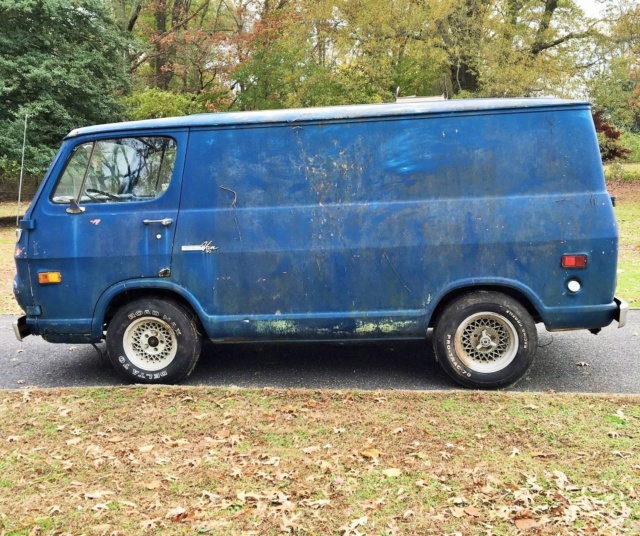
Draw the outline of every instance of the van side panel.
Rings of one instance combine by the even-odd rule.
[[[578,105],[545,109],[342,120],[288,124],[214,127],[191,130],[172,263],[172,280],[200,299],[197,308],[210,338],[349,338],[387,336],[423,336],[435,306],[447,293],[458,288],[498,284],[525,293],[549,328],[594,327],[608,324],[613,319],[617,245],[617,232],[610,199],[605,189],[597,142],[588,106]],[[561,269],[560,258],[565,254],[587,253],[590,265],[582,271]],[[565,289],[568,278],[579,278],[582,290],[572,295]]]

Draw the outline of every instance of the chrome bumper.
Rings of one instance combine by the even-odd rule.
[[[22,341],[26,337],[32,333],[29,327],[26,323],[26,316],[22,316],[16,320],[14,320],[13,324],[13,328],[15,336],[16,336],[17,340]]]
[[[615,319],[618,323],[618,328],[623,328],[626,324],[629,307],[627,303],[623,300],[616,297],[613,298],[618,307],[616,313]]]

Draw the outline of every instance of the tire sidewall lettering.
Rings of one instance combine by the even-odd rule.
[[[152,372],[146,372],[142,371],[132,368],[130,372],[134,376],[149,381],[160,380],[168,375],[168,372],[164,369],[158,371]]]
[[[137,383],[174,383],[181,380],[193,370],[200,354],[201,339],[191,311],[181,304],[156,298],[142,298],[116,312],[107,329],[107,347],[109,359],[114,367],[130,381]],[[165,330],[169,330],[177,345],[176,353],[171,362],[165,363],[163,368],[156,370],[145,369],[146,363],[134,363],[128,358],[129,346],[133,343],[124,335],[129,328],[137,323],[145,329],[153,325],[154,321],[161,322]]]
[[[478,308],[479,311],[484,311],[493,312],[502,315],[506,320],[510,321],[518,333],[519,337],[518,346],[518,353],[528,350],[528,338],[522,321],[518,315],[517,315],[508,308],[504,308],[499,306],[495,307],[485,307]],[[468,370],[462,363],[455,352],[454,337],[457,326],[452,328],[452,333],[447,333],[447,354],[453,366],[459,374],[461,374],[467,378],[479,377],[486,376],[486,374]],[[473,314],[475,308],[470,308],[466,314]]]
[[[467,370],[464,366],[459,360],[457,356],[453,350],[454,346],[453,337],[449,332],[446,338],[446,342],[445,346],[448,357],[452,365],[456,370],[456,372],[468,378],[471,378],[472,374],[471,372]]]
[[[119,355],[117,361],[122,367],[126,371],[136,377],[150,381],[162,379],[168,375],[167,367],[153,372],[141,371],[135,368],[124,354]],[[137,309],[128,314],[127,318],[131,321],[145,317],[160,318],[170,326],[176,337],[180,336],[181,332],[171,317],[167,315],[163,315],[158,311],[154,309]]]
[[[119,355],[117,359],[117,364],[121,366],[127,373],[138,378],[144,379],[150,381],[156,380],[160,380],[168,375],[167,368],[162,369],[152,372],[142,371],[133,366],[124,353]]]
[[[513,319],[514,326],[518,332],[519,336],[519,343],[522,347],[522,349],[528,349],[528,336],[522,320],[514,313],[510,309],[506,309],[503,314],[507,315],[512,321]]]
[[[178,337],[182,336],[182,332],[175,321],[171,317],[167,315],[161,315],[161,313],[155,310],[151,309],[139,309],[129,313],[127,316],[128,319],[132,321],[144,317],[149,317],[160,318],[170,326],[174,332],[177,338]]]
[[[433,343],[437,361],[449,376],[464,386],[483,389],[504,387],[513,383],[522,378],[533,362],[537,345],[537,335],[535,322],[524,306],[513,298],[496,291],[476,291],[459,297],[442,312],[434,328]],[[472,315],[482,316],[483,312],[501,316],[503,321],[511,324],[511,328],[518,339],[515,357],[499,369],[486,372],[472,370],[465,365],[457,354],[456,337],[463,322]]]

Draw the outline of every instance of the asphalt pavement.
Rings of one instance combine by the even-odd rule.
[[[299,343],[259,345],[255,344],[205,345],[201,359],[194,372],[184,384],[189,385],[324,389],[403,390],[447,390],[460,388],[443,373],[434,358],[430,340],[419,341],[349,344],[326,343],[322,344]],[[626,327],[619,329],[615,323],[595,336],[586,331],[550,333],[539,326],[539,347],[535,363],[526,376],[515,386],[506,390],[640,394],[640,310],[632,310]],[[126,383],[104,359],[90,345],[49,344],[38,337],[28,337],[22,343],[16,340],[11,326],[12,316],[0,314],[0,389],[19,389],[27,387],[70,387],[122,385]]]

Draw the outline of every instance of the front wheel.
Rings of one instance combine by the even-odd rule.
[[[194,369],[200,355],[201,339],[196,320],[188,310],[175,302],[149,298],[138,300],[125,305],[118,310],[109,324],[106,340],[109,359],[118,372],[129,380],[138,383],[175,383],[187,377]]]
[[[468,387],[483,389],[499,388],[513,384],[523,376],[532,364],[537,347],[537,331],[531,315],[517,301],[506,295],[497,292],[477,291],[463,296],[452,303],[446,308],[435,326],[433,343],[436,356],[445,372],[457,382]]]

